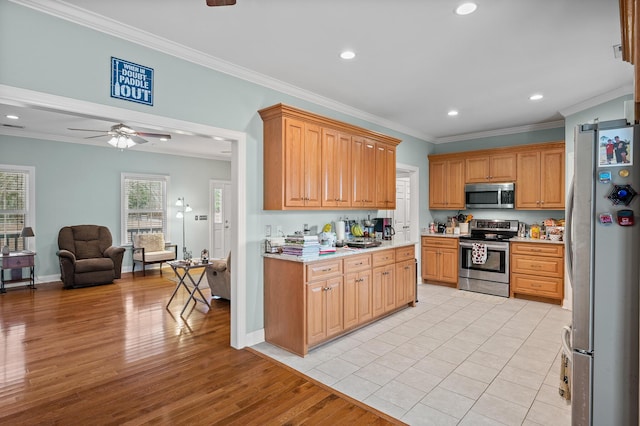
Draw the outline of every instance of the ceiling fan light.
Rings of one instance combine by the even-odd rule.
[[[124,149],[129,148],[135,145],[136,144],[132,139],[127,136],[120,135],[118,136],[113,136],[108,142],[108,143],[116,148],[120,149]]]

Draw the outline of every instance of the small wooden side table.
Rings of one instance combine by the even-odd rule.
[[[10,283],[28,281],[28,287],[35,290],[34,259],[36,252],[13,252],[7,255],[0,255],[1,262],[0,273],[0,293],[6,293],[5,284]],[[5,270],[14,270],[18,269],[22,270],[22,268],[29,268],[29,276],[25,278],[20,270],[20,278],[12,278],[5,281]]]
[[[207,263],[197,263],[181,261],[172,261],[167,262],[171,267],[179,280],[173,293],[166,306],[168,308],[171,302],[180,288],[183,287],[190,293],[180,314],[182,316],[192,299],[196,305],[198,301],[204,303],[207,307],[211,308],[211,306],[204,295],[200,290],[199,286],[206,271],[206,267],[212,264],[209,260]],[[189,271],[200,269],[202,270],[196,281]],[[185,283],[187,277],[193,287],[191,290],[186,282]],[[200,296],[200,298],[196,297],[196,291]]]

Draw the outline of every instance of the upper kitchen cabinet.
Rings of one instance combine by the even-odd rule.
[[[376,184],[376,207],[380,209],[395,210],[396,206],[396,150],[395,146],[380,143],[376,143],[376,174],[375,178]]]
[[[352,207],[371,208],[375,207],[376,163],[376,154],[375,143],[362,137],[352,137],[352,174],[353,178]]]
[[[258,111],[264,123],[264,210],[294,210],[367,209],[372,208],[395,209],[396,147],[401,140],[375,132],[285,105],[278,104]],[[377,156],[377,147],[384,147],[384,152]]]
[[[464,160],[461,158],[448,159],[437,156],[429,156],[429,209],[439,209],[456,210],[465,208],[464,188],[465,180]]]
[[[352,170],[351,154],[352,142],[351,136],[332,129],[323,128],[322,133],[322,202],[322,207],[351,207],[352,198],[351,194],[352,178],[351,174]]]
[[[516,179],[516,153],[503,153],[467,158],[465,162],[466,183],[485,183],[490,182],[494,183],[507,182],[514,182]]]
[[[537,149],[519,152],[517,154],[516,207],[517,209],[532,210],[563,210],[565,206],[565,152],[564,143],[539,144]]]

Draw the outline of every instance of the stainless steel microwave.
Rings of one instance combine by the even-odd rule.
[[[481,184],[465,184],[465,200],[467,209],[513,209],[515,206],[515,183],[483,183]]]

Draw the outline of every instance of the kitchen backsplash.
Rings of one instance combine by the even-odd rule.
[[[456,216],[460,213],[465,215],[472,214],[474,219],[492,219],[515,220],[526,223],[528,226],[535,223],[540,224],[547,218],[562,219],[565,217],[565,210],[559,210],[529,211],[510,209],[506,210],[498,209],[464,209],[466,210],[440,211],[433,215],[432,221],[446,224],[448,217]]]

